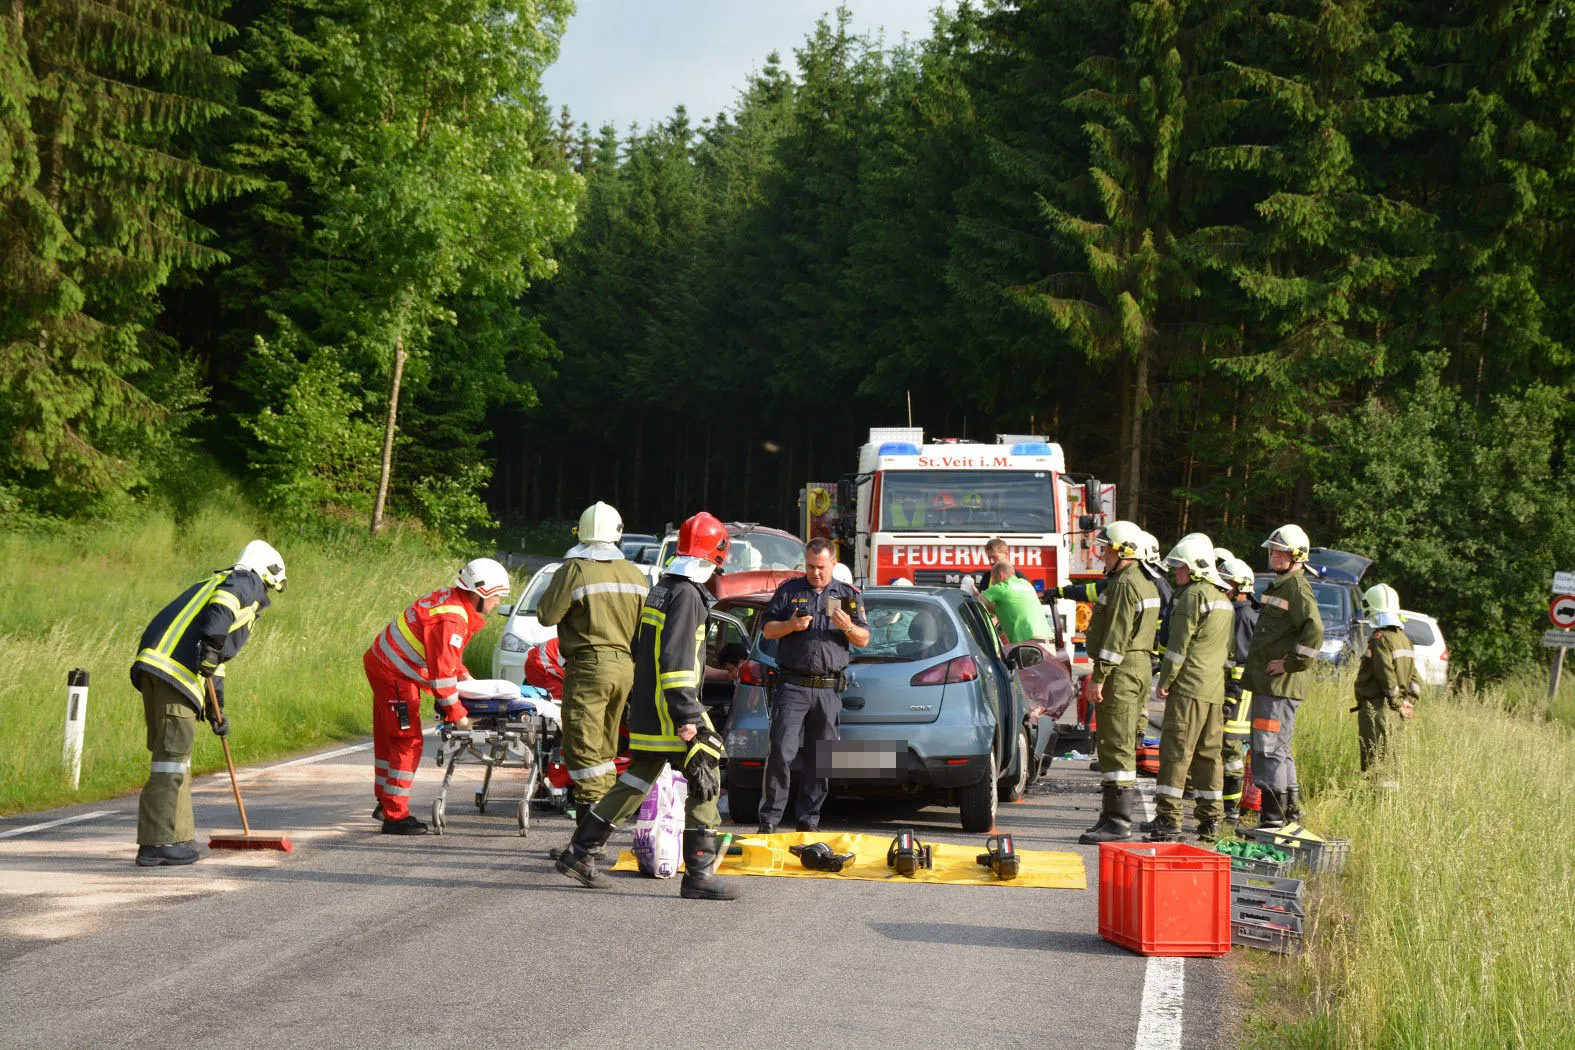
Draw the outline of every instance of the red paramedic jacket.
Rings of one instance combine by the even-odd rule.
[[[555,700],[560,700],[563,690],[565,663],[556,638],[552,638],[531,648],[528,652],[524,664],[524,674],[527,684],[543,689]]]
[[[437,710],[445,722],[455,722],[466,715],[466,709],[458,698],[458,680],[470,676],[462,661],[463,649],[472,636],[484,626],[485,618],[474,610],[474,599],[466,592],[446,587],[436,590],[416,601],[382,632],[366,654],[392,678],[406,680],[435,697]]]

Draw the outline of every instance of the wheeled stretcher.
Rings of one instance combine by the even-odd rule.
[[[446,770],[440,789],[432,805],[432,828],[442,835],[446,821],[446,794],[460,761],[475,761],[485,767],[482,783],[474,795],[475,807],[483,814],[490,803],[514,803],[520,837],[529,835],[531,804],[544,787],[543,773],[554,750],[561,746],[561,710],[543,691],[531,686],[519,686],[505,680],[465,680],[458,687],[471,724],[466,730],[447,722],[438,726],[439,743],[434,762]],[[503,798],[492,795],[493,771],[506,768],[524,770],[523,789],[518,797]]]

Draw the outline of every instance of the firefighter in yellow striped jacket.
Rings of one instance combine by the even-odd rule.
[[[284,561],[274,548],[259,539],[248,544],[232,568],[216,570],[186,590],[155,616],[144,632],[129,676],[143,698],[152,771],[139,799],[136,864],[143,866],[190,864],[198,859],[192,810],[190,762],[197,718],[206,716],[216,735],[228,735],[228,723],[223,713],[225,666],[247,644],[253,624],[269,604],[268,589],[283,591],[287,582]],[[207,700],[207,681],[212,680],[217,706]]]
[[[680,894],[687,899],[730,900],[735,893],[713,874],[717,856],[716,829],[719,825],[720,765],[724,748],[700,701],[708,613],[712,600],[704,585],[725,560],[729,540],[725,525],[705,511],[683,522],[678,535],[677,555],[647,595],[633,645],[635,668],[629,708],[631,762],[580,823],[567,849],[556,858],[556,870],[590,888],[603,888],[606,883],[595,863],[615,827],[635,814],[656,780],[668,765],[681,768],[688,781],[683,848],[685,871]]]

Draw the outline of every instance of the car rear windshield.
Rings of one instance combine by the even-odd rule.
[[[1408,639],[1415,645],[1431,646],[1436,642],[1436,636],[1431,624],[1427,621],[1409,618],[1403,620],[1403,629]]]
[[[866,611],[871,634],[869,646],[852,649],[851,660],[855,663],[904,662],[933,658],[956,647],[958,636],[955,618],[949,609],[938,603],[921,599],[866,595]],[[775,660],[778,641],[761,636],[758,643],[760,652]]]
[[[786,571],[802,571],[805,567],[804,544],[797,539],[768,533],[748,532],[732,536],[723,569],[728,572],[737,572],[767,570]]]
[[[1043,532],[1056,530],[1052,474],[1042,471],[888,471],[882,474],[881,530],[897,532],[948,531],[990,533],[1005,532]]]

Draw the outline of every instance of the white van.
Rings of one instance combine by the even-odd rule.
[[[1417,667],[1425,685],[1442,689],[1448,686],[1449,654],[1438,622],[1432,617],[1421,613],[1402,611],[1403,628],[1415,651]]]

